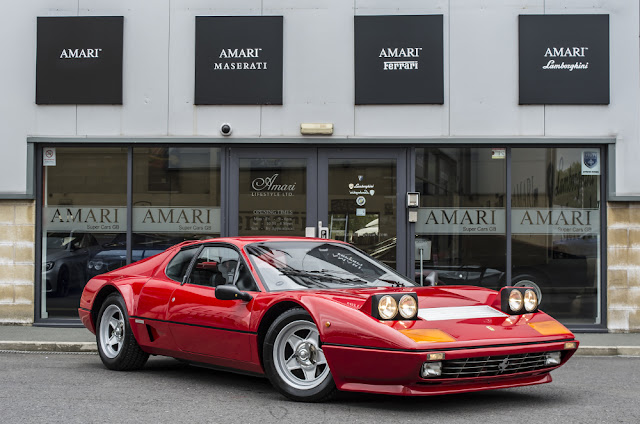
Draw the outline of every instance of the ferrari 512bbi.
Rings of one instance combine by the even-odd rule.
[[[321,401],[331,398],[338,390],[399,395],[428,395],[466,392],[547,383],[551,381],[550,372],[565,363],[577,350],[578,342],[570,331],[538,308],[538,293],[531,287],[506,287],[498,291],[466,286],[421,287],[348,244],[321,239],[262,237],[245,238],[237,237],[185,242],[154,256],[91,279],[83,291],[79,311],[83,324],[96,335],[99,354],[107,369],[129,370],[142,368],[150,355],[166,355],[196,364],[267,376],[275,388],[290,399],[301,401]]]

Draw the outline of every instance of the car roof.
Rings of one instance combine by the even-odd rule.
[[[233,244],[239,247],[243,247],[249,244],[258,243],[270,242],[274,241],[279,242],[285,241],[310,242],[321,242],[328,243],[326,242],[345,244],[347,244],[339,240],[315,238],[303,237],[279,236],[237,236],[233,237],[224,237],[199,240],[186,241],[176,245],[181,247],[191,245],[203,243],[228,243]]]

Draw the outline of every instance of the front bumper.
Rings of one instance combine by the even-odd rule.
[[[413,350],[386,350],[352,346],[323,344],[322,348],[337,386],[341,390],[384,394],[407,395],[432,395],[458,393],[539,384],[552,382],[549,372],[564,364],[578,349],[564,350],[565,340],[556,342],[453,349]],[[421,378],[420,371],[423,363],[427,361],[427,353],[444,352],[447,360],[496,356],[530,354],[556,351],[563,351],[561,364],[531,371],[517,372],[506,372],[494,375],[485,375],[477,377],[451,378]]]

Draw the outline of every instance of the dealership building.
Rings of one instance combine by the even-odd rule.
[[[80,326],[77,310],[82,289],[90,277],[155,254],[183,240],[240,235],[314,236],[348,241],[421,284],[474,284],[495,289],[507,285],[535,286],[542,294],[541,308],[575,331],[640,332],[640,9],[638,0],[527,0],[480,2],[469,0],[396,1],[148,0],[133,2],[54,0],[10,4],[1,15],[3,64],[0,76],[0,324]]]

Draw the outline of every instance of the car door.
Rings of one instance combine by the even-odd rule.
[[[239,253],[232,245],[213,244],[202,247],[188,277],[174,291],[169,302],[166,319],[169,323],[172,334],[178,348],[186,352],[246,362],[251,361],[250,342],[257,334],[249,329],[252,302],[220,300],[215,298],[215,287],[224,284],[233,284],[242,270],[247,268]]]

